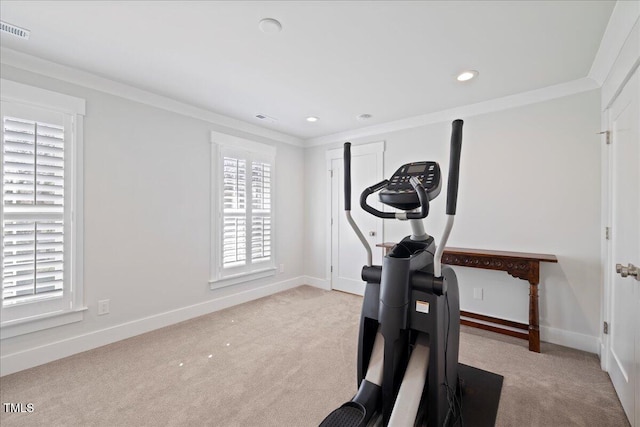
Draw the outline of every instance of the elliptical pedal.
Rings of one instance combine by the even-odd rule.
[[[346,403],[328,415],[320,425],[320,427],[363,427],[363,423],[366,419],[366,410],[362,405],[351,401]]]

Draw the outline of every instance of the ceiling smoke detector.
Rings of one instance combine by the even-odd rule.
[[[30,36],[30,30],[25,29],[8,23],[0,20],[0,31],[14,36],[23,39],[28,40]]]
[[[281,23],[277,20],[272,18],[263,18],[259,23],[259,27],[262,32],[270,34],[277,33],[281,31],[282,27]]]

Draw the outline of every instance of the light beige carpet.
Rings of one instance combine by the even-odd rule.
[[[33,403],[33,413],[0,413],[1,426],[236,426],[240,427],[265,426],[316,426],[333,409],[351,397],[356,390],[356,345],[361,297],[305,286],[155,331],[28,370],[0,378],[0,399],[2,403]],[[498,426],[629,426],[607,374],[601,371],[595,355],[543,343],[542,354],[529,353],[525,341],[463,327],[460,362],[505,376],[497,422]],[[472,420],[465,420],[465,426],[473,427]]]

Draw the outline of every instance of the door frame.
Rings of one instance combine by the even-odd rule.
[[[325,256],[325,277],[329,284],[329,289],[333,289],[332,276],[331,268],[332,264],[332,212],[333,208],[332,203],[332,161],[335,160],[343,159],[344,149],[342,148],[331,149],[327,150],[325,155],[326,161],[326,211],[327,218],[325,222],[325,245],[326,249]],[[376,178],[378,183],[384,179],[384,163],[385,141],[381,141],[351,146],[351,156],[357,156],[367,154],[379,154],[378,159],[377,169],[381,175]],[[384,242],[384,227],[381,227],[382,231],[379,238]],[[353,194],[359,195],[359,191],[352,192],[352,204],[354,200]],[[359,204],[359,200],[356,196],[355,203]]]
[[[607,100],[603,99],[603,107],[601,121],[604,128],[602,150],[602,174],[601,178],[602,188],[602,207],[603,243],[601,253],[603,270],[601,274],[603,285],[601,312],[601,320],[610,324],[613,312],[613,303],[612,292],[616,276],[615,267],[616,262],[613,258],[613,233],[606,233],[611,229],[614,212],[613,198],[614,172],[614,151],[616,142],[613,137],[613,118],[612,106],[618,100],[620,95],[629,81],[636,73],[640,73],[640,57],[636,59],[623,78],[619,79],[612,97]],[[611,344],[611,337],[601,329],[601,344],[600,348],[601,368],[609,373],[614,362],[610,356]],[[635,371],[635,384],[632,383],[634,407],[629,419],[631,425],[640,426],[640,371]],[[636,359],[640,354],[640,329],[636,329],[634,338]],[[636,314],[636,328],[640,328],[640,314]],[[640,91],[635,95],[640,97]],[[636,27],[635,33],[639,32]],[[611,235],[610,239],[607,234]]]
[[[602,313],[601,317],[602,321],[601,326],[604,322],[611,323],[611,309],[612,300],[611,296],[613,279],[615,275],[615,262],[612,258],[612,240],[607,238],[607,229],[610,230],[613,216],[613,163],[612,146],[616,142],[612,140],[611,129],[612,125],[611,108],[626,84],[636,71],[640,73],[640,59],[630,69],[613,96],[602,111],[602,125],[605,129],[602,134],[602,175],[601,179],[602,185],[602,208],[601,212],[602,218],[603,242],[601,254],[603,269],[602,273],[603,287],[603,298],[601,307]],[[609,353],[610,341],[608,336],[601,328],[601,344],[600,348],[601,368],[608,372],[610,366]]]
[[[615,9],[606,31],[614,31],[619,41],[614,43],[609,40],[609,50],[617,52],[617,56],[604,66],[603,80],[601,84],[601,130],[605,132],[610,131],[611,125],[610,111],[612,106],[629,80],[640,65],[640,20],[636,19],[640,16],[640,8],[626,4],[618,13]],[[612,185],[611,179],[613,162],[611,146],[606,144],[607,133],[603,133],[601,147],[602,160],[601,165],[601,230],[602,234],[601,263],[602,294],[600,331],[601,343],[600,347],[601,369],[608,372],[610,363],[608,356],[610,344],[608,335],[603,332],[603,322],[611,322],[611,291],[613,274],[615,263],[612,259],[612,242],[606,238],[606,228],[611,226],[612,218],[611,213],[613,200]]]

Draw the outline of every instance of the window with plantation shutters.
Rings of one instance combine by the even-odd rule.
[[[211,141],[215,143],[212,152],[212,182],[212,211],[215,215],[212,219],[212,287],[225,286],[258,277],[275,274],[275,263],[272,239],[273,235],[273,173],[275,161],[275,149],[267,145],[213,132]]]
[[[81,120],[84,113],[84,100],[8,81],[2,79],[2,146],[0,150],[1,184],[0,222],[2,226],[1,281],[2,338],[81,320],[82,304],[81,268],[82,264],[81,243],[81,211],[78,206],[82,186],[81,149]]]
[[[63,296],[64,257],[64,128],[59,125],[40,122],[18,117],[4,116],[3,121],[3,214],[2,228],[3,250],[2,304],[5,306]]]

